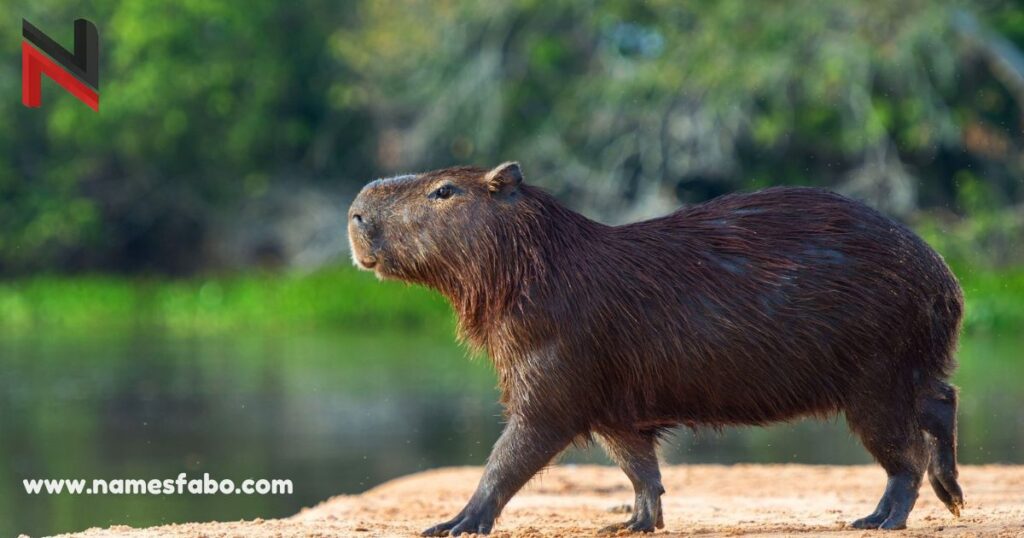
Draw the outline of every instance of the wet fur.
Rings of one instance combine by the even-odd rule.
[[[921,472],[931,463],[934,489],[957,514],[963,500],[955,479],[955,390],[944,382],[955,368],[954,353],[964,306],[960,286],[942,258],[910,230],[861,203],[818,188],[778,188],[725,196],[654,219],[621,226],[604,226],[572,211],[541,190],[523,183],[498,193],[474,190],[489,171],[464,166],[370,185],[361,197],[389,230],[378,244],[354,242],[354,250],[379,250],[381,275],[431,286],[447,296],[458,314],[462,338],[491,356],[499,375],[502,401],[509,415],[538,431],[593,434],[643,446],[659,432],[678,425],[696,426],[761,425],[807,415],[830,416],[842,411],[872,454],[899,483],[891,504],[912,507]],[[450,240],[425,232],[423,219],[401,217],[404,204],[423,204],[425,189],[448,178],[479,199],[444,217]],[[880,506],[875,528],[898,510]]]

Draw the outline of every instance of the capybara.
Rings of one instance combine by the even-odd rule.
[[[457,312],[461,338],[494,360],[508,423],[490,454],[479,486],[461,513],[423,532],[428,536],[488,533],[505,504],[525,483],[571,443],[598,439],[634,485],[635,499],[630,520],[604,529],[650,532],[663,526],[660,472],[655,449],[660,435],[675,426],[761,425],[808,415],[826,417],[843,411],[851,429],[888,474],[888,483],[874,513],[851,523],[856,528],[904,529],[926,469],[934,492],[955,516],[963,505],[956,460],[956,389],[946,382],[952,370],[963,305],[960,285],[940,256],[905,226],[854,200],[817,188],[776,188],[724,196],[653,219],[620,226],[602,225],[566,208],[543,190],[523,183],[519,164],[512,162],[490,169],[458,167],[373,181],[362,189],[349,211],[349,235],[355,264],[384,278],[423,284],[443,293]]]

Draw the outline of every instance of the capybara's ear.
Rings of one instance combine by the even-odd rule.
[[[514,161],[511,161],[500,164],[491,170],[483,177],[491,193],[508,192],[515,189],[522,182],[523,178],[519,163]]]

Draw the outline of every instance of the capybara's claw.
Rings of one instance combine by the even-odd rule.
[[[857,520],[851,523],[851,527],[857,529],[901,530],[906,528],[906,516],[899,514],[893,514],[889,512],[881,512],[878,511],[866,517]]]
[[[443,536],[457,536],[465,534],[475,534],[484,535],[489,534],[493,525],[493,520],[485,521],[483,517],[474,515],[464,515],[434,526],[424,531],[420,536],[428,536],[432,537]]]
[[[597,534],[618,534],[623,531],[633,533],[641,532],[644,533],[650,533],[655,531],[655,526],[654,522],[648,521],[637,521],[631,519],[625,522],[609,525],[600,529]]]
[[[961,498],[959,501],[955,501],[951,504],[947,506],[950,512],[957,518],[961,517],[961,512],[964,506],[964,502]]]
[[[421,536],[428,537],[448,536],[449,532],[461,519],[461,517],[457,517],[453,519],[433,526],[425,530],[421,534]]]
[[[422,532],[420,536],[427,537],[431,537],[446,536],[451,527],[451,522],[444,523],[438,524],[427,529]]]
[[[877,511],[868,516],[855,520],[849,526],[856,529],[877,529],[888,515],[888,512]]]
[[[857,529],[866,530],[873,529],[877,529],[880,523],[871,521],[869,518],[861,518],[850,523],[850,528]],[[425,535],[426,536],[434,536],[432,535]]]

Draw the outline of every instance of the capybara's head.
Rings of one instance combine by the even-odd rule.
[[[420,283],[443,289],[484,270],[485,265],[501,262],[496,257],[508,240],[507,221],[522,199],[522,174],[518,163],[506,162],[490,170],[473,167],[459,167],[375,180],[362,189],[350,207],[348,229],[353,261],[358,267],[374,271],[381,278],[391,278]]]

